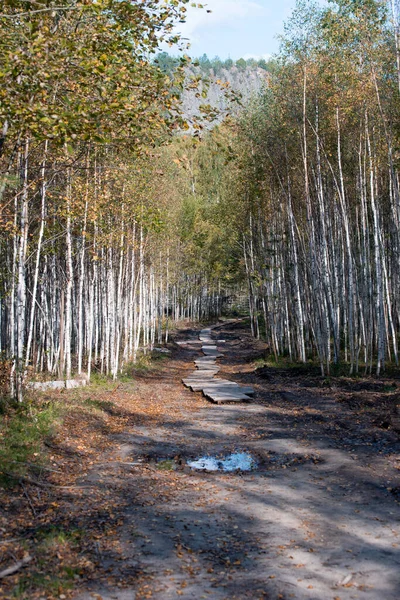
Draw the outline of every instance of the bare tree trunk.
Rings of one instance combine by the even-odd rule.
[[[17,297],[16,324],[17,341],[16,346],[17,351],[15,371],[16,375],[16,397],[20,403],[23,399],[23,368],[26,312],[26,258],[28,239],[29,222],[28,219],[28,171],[29,145],[29,141],[27,138],[25,142],[23,161],[21,167],[21,177],[22,183],[21,206],[19,235],[18,256],[18,274]]]
[[[26,352],[25,367],[28,366],[30,359],[30,353],[32,341],[34,322],[36,307],[37,288],[38,282],[40,260],[42,243],[43,236],[46,218],[46,193],[47,189],[46,168],[46,162],[48,147],[48,142],[46,139],[44,146],[44,154],[41,169],[41,217],[36,256],[33,288],[32,293],[31,309],[28,338]]]

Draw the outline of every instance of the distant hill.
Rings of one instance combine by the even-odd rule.
[[[193,123],[201,111],[201,107],[207,107],[206,111],[213,119],[204,125],[207,129],[215,124],[221,122],[226,115],[233,114],[239,110],[240,104],[230,99],[237,96],[241,103],[245,103],[250,97],[258,93],[268,82],[269,77],[274,68],[274,61],[240,59],[235,62],[230,59],[223,61],[217,57],[209,59],[206,54],[197,59],[193,59],[191,64],[185,67],[188,84],[192,78],[200,80],[197,89],[186,89],[182,94],[181,99],[182,103],[183,115],[189,123]],[[156,57],[156,62],[162,71],[168,73],[172,79],[175,68],[180,64],[180,60],[165,53],[161,53]]]

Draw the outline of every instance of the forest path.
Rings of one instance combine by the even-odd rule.
[[[206,398],[218,404],[225,404],[237,402],[245,402],[250,400],[250,395],[254,395],[254,388],[247,386],[242,386],[236,382],[216,376],[221,369],[216,360],[224,355],[221,345],[225,344],[225,340],[212,338],[212,331],[214,328],[214,336],[219,325],[215,325],[211,327],[201,330],[199,336],[200,348],[203,355],[194,361],[196,369],[189,376],[185,377],[182,381],[184,385],[194,391],[201,391]],[[191,339],[185,341],[179,342],[182,346],[188,348],[192,345],[197,343]]]
[[[290,599],[347,600],[352,598],[398,600],[400,593],[400,517],[399,438],[396,433],[373,425],[369,411],[356,413],[335,397],[334,391],[308,387],[300,377],[291,379],[277,371],[254,372],[254,360],[262,350],[262,344],[251,339],[241,323],[221,330],[226,341],[221,366],[223,376],[255,387],[256,396],[250,405],[211,405],[201,395],[185,390],[179,379],[192,368],[199,347],[176,348],[161,373],[140,383],[141,402],[157,403],[157,419],[149,419],[113,437],[117,447],[100,473],[97,465],[81,481],[111,491],[116,515],[117,542],[112,550],[100,548],[98,568],[90,585],[73,597],[79,600],[98,598],[105,600],[182,599],[244,600],[249,599]],[[205,454],[225,454],[236,450],[250,451],[257,459],[259,468],[247,474],[191,472],[185,460]],[[183,338],[196,332],[181,332]]]

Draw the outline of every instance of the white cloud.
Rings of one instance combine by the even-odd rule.
[[[263,59],[267,61],[271,58],[272,55],[270,54],[254,54],[246,53],[248,54],[244,54],[243,58],[246,60],[250,59],[259,60]]]
[[[247,17],[261,17],[269,15],[270,11],[267,8],[256,2],[251,0],[209,0],[203,9],[197,9],[190,6],[188,8],[186,22],[177,26],[177,30],[181,33],[182,37],[187,38],[192,42],[199,41],[202,29],[216,27],[240,24],[241,20]],[[207,14],[207,10],[213,11]]]

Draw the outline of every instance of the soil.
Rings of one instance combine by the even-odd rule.
[[[25,495],[10,493],[5,508],[9,521],[1,521],[8,551],[17,559],[28,551],[34,560],[21,572],[0,581],[0,596],[7,598],[25,571],[27,598],[71,598],[78,600],[206,599],[219,600],[290,599],[346,600],[351,598],[398,600],[400,596],[400,438],[390,419],[399,396],[397,379],[323,378],[308,369],[255,368],[267,349],[262,343],[252,339],[243,322],[223,326],[212,335],[226,340],[219,376],[255,387],[252,403],[220,406],[209,403],[202,395],[185,389],[180,380],[193,370],[193,360],[200,355],[198,344],[186,348],[170,342],[171,355],[159,361],[160,367],[116,386],[111,394],[108,390],[90,396],[103,405],[103,416],[85,419],[74,414],[51,444],[51,464],[56,472],[48,472],[41,481],[52,488],[39,488],[24,482]],[[196,472],[187,467],[187,460],[206,455],[223,456],[235,451],[249,451],[257,461],[257,469],[247,473]],[[34,569],[45,574],[50,565],[53,570],[65,563],[73,567],[72,585],[43,592],[29,581]],[[37,549],[47,528],[76,532],[75,541],[57,545],[57,555],[41,568]],[[174,341],[197,337],[195,330],[180,330]],[[18,516],[22,511],[31,518],[22,521]],[[9,553],[0,568],[11,564]],[[90,394],[88,390],[68,394]]]

